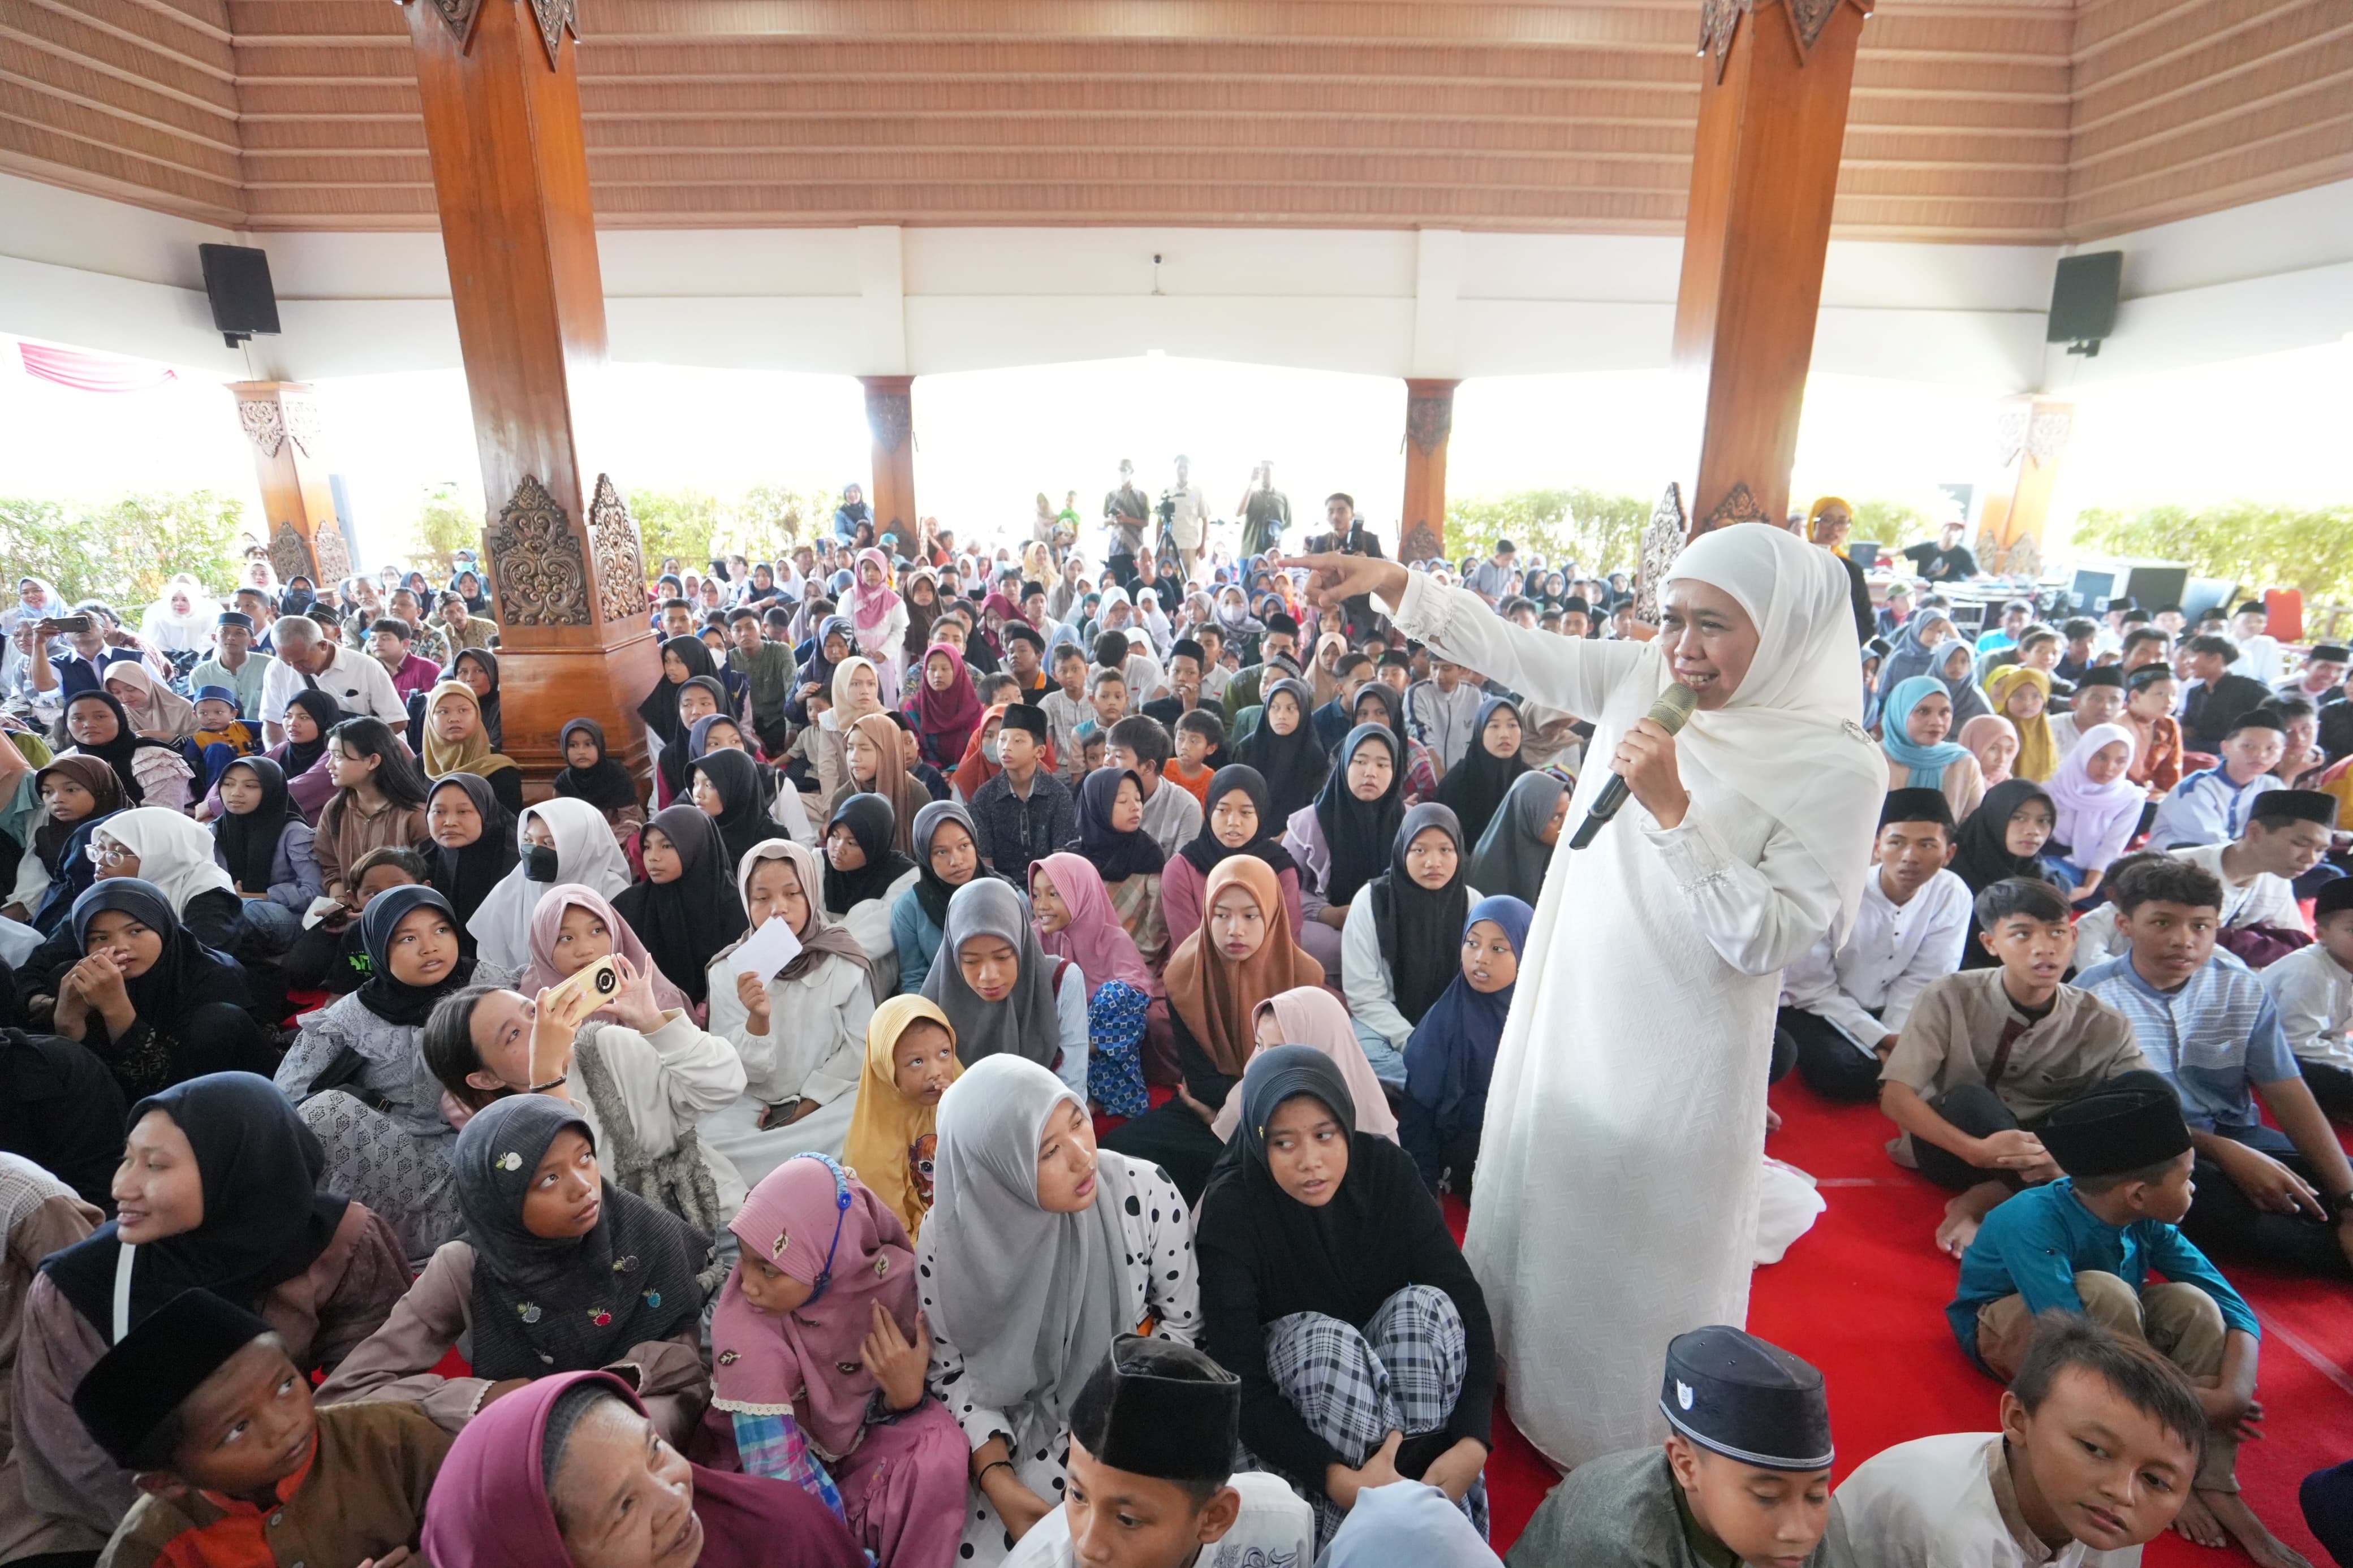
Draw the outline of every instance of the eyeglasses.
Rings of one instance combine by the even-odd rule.
[[[136,852],[117,843],[103,843],[94,840],[86,847],[86,854],[92,863],[101,867],[118,865],[138,859]]]

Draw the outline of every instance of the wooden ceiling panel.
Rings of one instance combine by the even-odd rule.
[[[581,94],[599,221],[613,226],[1149,223],[1672,232],[1681,223],[1701,68],[1692,0],[581,0]],[[1863,36],[1835,220],[1838,233],[1956,240],[2052,240],[2333,177],[2349,152],[2353,26],[2341,0],[1884,0]],[[390,0],[1,0],[0,163],[159,205],[226,208],[254,228],[431,228],[432,195],[405,16]]]

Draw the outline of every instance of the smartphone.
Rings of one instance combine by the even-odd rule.
[[[583,993],[592,995],[599,1005],[612,998],[618,991],[621,982],[615,958],[608,955],[597,960],[551,989],[548,995],[549,1005],[556,1005],[561,999]]]
[[[79,634],[88,632],[91,626],[91,619],[87,614],[45,619],[40,624],[43,635]]]

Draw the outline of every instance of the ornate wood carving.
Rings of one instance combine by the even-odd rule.
[[[290,521],[280,521],[273,533],[269,549],[269,560],[281,584],[289,582],[296,575],[311,576],[315,583],[316,574],[310,549],[301,531]]]
[[[2023,574],[2031,577],[2040,575],[2042,563],[2039,542],[2031,535],[2020,537],[2005,545],[1997,545],[1988,552],[1984,564],[1987,570],[1998,575]]]
[[[1428,455],[1448,440],[1451,434],[1453,400],[1450,393],[1444,396],[1409,397],[1407,417],[1407,435],[1424,455]]]
[[[2025,443],[2030,418],[2028,411],[2023,406],[2002,409],[1997,416],[1995,426],[1995,446],[1999,467],[2007,468],[2016,462]]]
[[[1704,533],[1733,523],[1771,521],[1745,481],[1736,481],[1715,508],[1702,521],[1696,531]]]
[[[1799,45],[1801,54],[1810,54],[1816,45],[1830,16],[1842,0],[1783,0]]]
[[[489,563],[497,584],[501,622],[511,626],[590,626],[596,621],[589,602],[587,576],[580,539],[572,531],[567,513],[535,476],[526,475],[485,534]]]
[[[599,473],[589,511],[589,531],[596,569],[602,621],[607,623],[632,618],[647,612],[641,538],[624,500],[608,475]]]
[[[1636,582],[1636,613],[1639,619],[1652,626],[1659,623],[1661,592],[1664,577],[1680,552],[1686,537],[1687,521],[1677,483],[1670,482],[1657,505],[1642,536]]]
[[[2029,457],[2037,466],[2044,466],[2054,460],[2063,449],[2072,432],[2072,407],[2038,407],[2033,410],[2026,433],[2026,450]]]
[[[347,545],[336,517],[330,516],[321,520],[311,540],[311,549],[321,580],[339,581],[350,577],[353,570]]]
[[[1751,9],[1754,0],[1702,0],[1700,51],[1709,56],[1713,61],[1717,80],[1721,82],[1729,57],[1732,42],[1741,18]]]
[[[551,68],[557,65],[562,33],[568,30],[578,37],[576,0],[530,0]]]
[[[912,431],[911,396],[904,392],[870,392],[866,401],[871,432],[877,451],[898,452],[909,438]]]
[[[1419,520],[1407,529],[1400,542],[1399,560],[1408,563],[1437,559],[1443,554],[1443,541],[1438,530],[1426,520]]]
[[[238,417],[241,428],[265,458],[276,458],[288,433],[280,403],[276,398],[259,398],[239,402]]]
[[[482,0],[427,0],[434,10],[450,28],[462,52],[469,45]]]
[[[305,394],[289,392],[280,394],[278,404],[285,434],[295,442],[304,457],[319,457],[322,422],[315,402]]]

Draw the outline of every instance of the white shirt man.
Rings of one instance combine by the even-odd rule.
[[[1430,750],[1443,771],[1457,766],[1469,749],[1484,692],[1461,667],[1433,659],[1433,678],[1412,685],[1406,694],[1406,716],[1409,736]],[[1455,681],[1451,691],[1446,684],[1449,678]]]
[[[1188,579],[1206,542],[1207,509],[1205,491],[1189,481],[1189,458],[1180,455],[1176,460],[1176,482],[1166,493],[1173,505],[1168,532],[1185,560]]]
[[[1867,878],[1855,921],[1842,942],[1833,948],[1827,936],[1785,969],[1781,1005],[1810,1011],[1828,1022],[1867,1053],[1885,1036],[1899,1033],[1919,994],[1932,981],[1958,969],[1969,922],[1973,896],[1958,875],[1941,869],[1903,904],[1894,902],[1876,867]]]
[[[276,633],[279,655],[265,676],[260,714],[272,745],[280,741],[287,709],[294,694],[311,686],[328,694],[346,714],[383,719],[397,736],[405,731],[406,708],[382,664],[370,655],[328,641],[322,630],[305,617],[289,616],[279,622]]]
[[[2031,1530],[2021,1512],[2000,1433],[1955,1433],[1920,1438],[1883,1450],[1850,1475],[1834,1494],[1830,1526],[1820,1551],[1828,1568],[2120,1568],[2139,1563],[2139,1547],[2103,1552],[2074,1540],[2054,1550]]]

